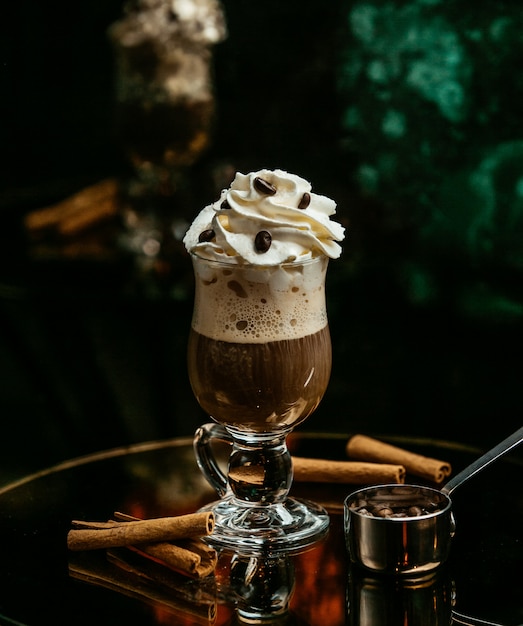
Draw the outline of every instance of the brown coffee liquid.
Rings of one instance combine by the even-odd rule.
[[[191,329],[188,344],[188,371],[193,391],[200,405],[211,417],[224,424],[258,432],[269,432],[285,426],[293,426],[306,419],[316,408],[324,395],[330,377],[332,352],[329,328],[326,326],[318,332],[300,338],[262,343],[233,343],[211,339]]]

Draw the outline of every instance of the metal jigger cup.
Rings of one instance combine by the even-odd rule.
[[[451,539],[454,535],[455,527],[450,498],[445,494],[435,489],[415,485],[404,484],[400,485],[380,485],[355,491],[344,502],[344,518],[347,546],[352,562],[375,572],[401,574],[418,574],[431,571],[447,560],[449,554]],[[397,495],[419,489],[420,498],[435,500],[440,508],[435,512],[424,515],[397,518],[372,516],[361,513],[350,505],[365,498],[377,490],[392,488]]]
[[[455,489],[478,472],[523,441],[523,426],[514,433],[479,458],[451,479],[439,490],[428,487],[407,484],[391,485],[381,485],[363,488],[349,495],[344,501],[344,526],[346,543],[351,562],[372,571],[387,574],[416,575],[434,570],[447,560],[455,530],[455,526],[450,495]],[[435,510],[426,514],[403,517],[382,517],[366,514],[358,509],[355,503],[372,497],[377,490],[393,490],[395,496],[417,493],[421,503],[430,502],[435,504]]]

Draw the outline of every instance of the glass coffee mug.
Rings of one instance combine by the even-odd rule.
[[[301,550],[321,538],[328,529],[329,519],[325,510],[311,502],[290,498],[288,494],[292,483],[292,462],[286,443],[287,435],[314,412],[326,391],[331,371],[332,351],[325,303],[325,279],[329,259],[323,256],[273,267],[235,264],[208,260],[192,254],[195,277],[195,296],[192,323],[188,346],[188,373],[197,402],[215,421],[198,428],[194,440],[196,459],[205,477],[221,498],[204,508],[215,513],[215,529],[207,541],[219,548],[228,548],[248,554],[258,550],[285,551]],[[215,441],[226,442],[232,446],[226,471],[215,454]]]

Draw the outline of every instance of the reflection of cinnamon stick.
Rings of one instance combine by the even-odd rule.
[[[192,623],[200,624],[208,626],[216,621],[217,605],[215,591],[187,585],[182,578],[151,561],[145,562],[137,562],[132,557],[132,553],[118,548],[108,551],[107,558],[95,558],[95,553],[77,553],[69,562],[69,573],[73,578],[109,589],[127,596],[138,599],[168,611],[173,615],[173,623],[179,623],[180,618],[184,617]]]
[[[442,482],[451,474],[451,465],[446,462],[411,452],[364,435],[353,435],[346,444],[346,451],[348,458],[356,460],[364,460],[379,463],[395,463],[403,465],[408,473],[438,483]]]
[[[94,522],[72,521],[73,529],[69,531],[67,538],[68,547],[72,550],[89,550],[112,547],[127,546],[144,543],[150,543],[205,536],[210,534],[214,527],[214,516],[212,512],[202,512],[172,517],[167,517],[136,521],[114,522]]]
[[[381,463],[350,461],[337,461],[297,457],[293,457],[294,480],[300,482],[312,482],[357,484],[404,483],[405,477],[405,468],[401,465]]]
[[[265,478],[265,470],[263,466],[259,465],[251,465],[247,466],[242,466],[229,469],[229,479],[235,482],[244,482],[250,484],[261,486],[263,485]]]
[[[215,596],[199,589],[195,594],[194,589],[168,576],[168,571],[164,570],[153,562],[133,558],[132,553],[118,549],[107,550],[107,558],[109,562],[119,568],[133,579],[137,582],[141,580],[151,583],[152,587],[160,590],[165,589],[171,596],[173,604],[180,612],[197,619],[207,620],[207,623],[213,623],[217,615],[217,605]]]

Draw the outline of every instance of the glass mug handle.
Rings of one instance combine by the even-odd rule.
[[[212,440],[233,445],[233,438],[229,433],[222,425],[215,423],[207,423],[198,428],[195,434],[193,444],[197,463],[204,476],[211,486],[216,490],[221,498],[226,494],[228,482],[226,476],[219,466],[214,455],[211,444]]]

